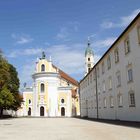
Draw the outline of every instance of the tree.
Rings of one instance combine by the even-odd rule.
[[[3,109],[11,109],[16,111],[21,105],[21,102],[23,102],[23,98],[22,97],[19,93],[19,85],[20,85],[19,81],[18,74],[15,67],[13,65],[9,64],[7,60],[3,57],[1,50],[0,53],[0,111],[2,116]]]
[[[18,74],[15,67],[13,65],[9,64],[9,68],[10,78],[8,82],[8,89],[9,89],[12,94],[13,92],[13,95],[15,99],[14,103],[11,105],[11,109],[17,111],[19,107],[20,107],[22,102],[23,102],[23,98],[22,97],[19,93],[19,88],[20,84],[18,76]]]
[[[1,108],[0,115],[1,117],[3,113],[3,109],[9,109],[14,102],[14,97],[9,90],[5,87],[1,90],[0,95],[0,106]]]

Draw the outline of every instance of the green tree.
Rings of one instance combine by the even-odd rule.
[[[11,109],[16,111],[21,105],[21,102],[23,102],[23,98],[22,97],[19,93],[19,85],[20,85],[19,81],[18,74],[15,67],[13,65],[9,64],[7,60],[3,57],[1,50],[0,53],[0,111],[2,116],[3,109]],[[7,98],[5,98],[6,95]],[[5,96],[4,95],[5,93]]]
[[[9,68],[10,78],[8,82],[8,89],[9,89],[12,94],[13,92],[13,95],[15,99],[14,103],[12,104],[11,109],[15,110],[15,111],[20,107],[22,102],[23,102],[23,98],[22,97],[19,93],[19,88],[20,82],[19,81],[18,74],[15,67],[13,65],[9,64]]]
[[[14,102],[15,98],[14,100],[14,97],[9,90],[5,87],[0,91],[0,105],[1,109],[0,114],[1,117],[3,113],[3,109],[9,109]]]

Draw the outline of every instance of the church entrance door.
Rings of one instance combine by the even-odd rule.
[[[40,116],[44,116],[44,107],[42,105],[40,108]]]
[[[31,108],[29,106],[28,115],[29,116],[31,116]]]
[[[65,116],[65,108],[63,106],[61,109],[61,116]]]

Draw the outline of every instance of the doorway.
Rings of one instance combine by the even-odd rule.
[[[31,108],[29,106],[28,115],[29,116],[31,116]]]
[[[42,105],[40,108],[40,116],[44,116],[44,107]]]
[[[61,116],[65,116],[65,108],[63,106],[61,109]]]

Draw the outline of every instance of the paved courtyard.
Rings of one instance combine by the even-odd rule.
[[[15,119],[0,120],[0,140],[140,140],[140,129],[136,128],[115,125],[97,122],[73,118],[19,118]]]

